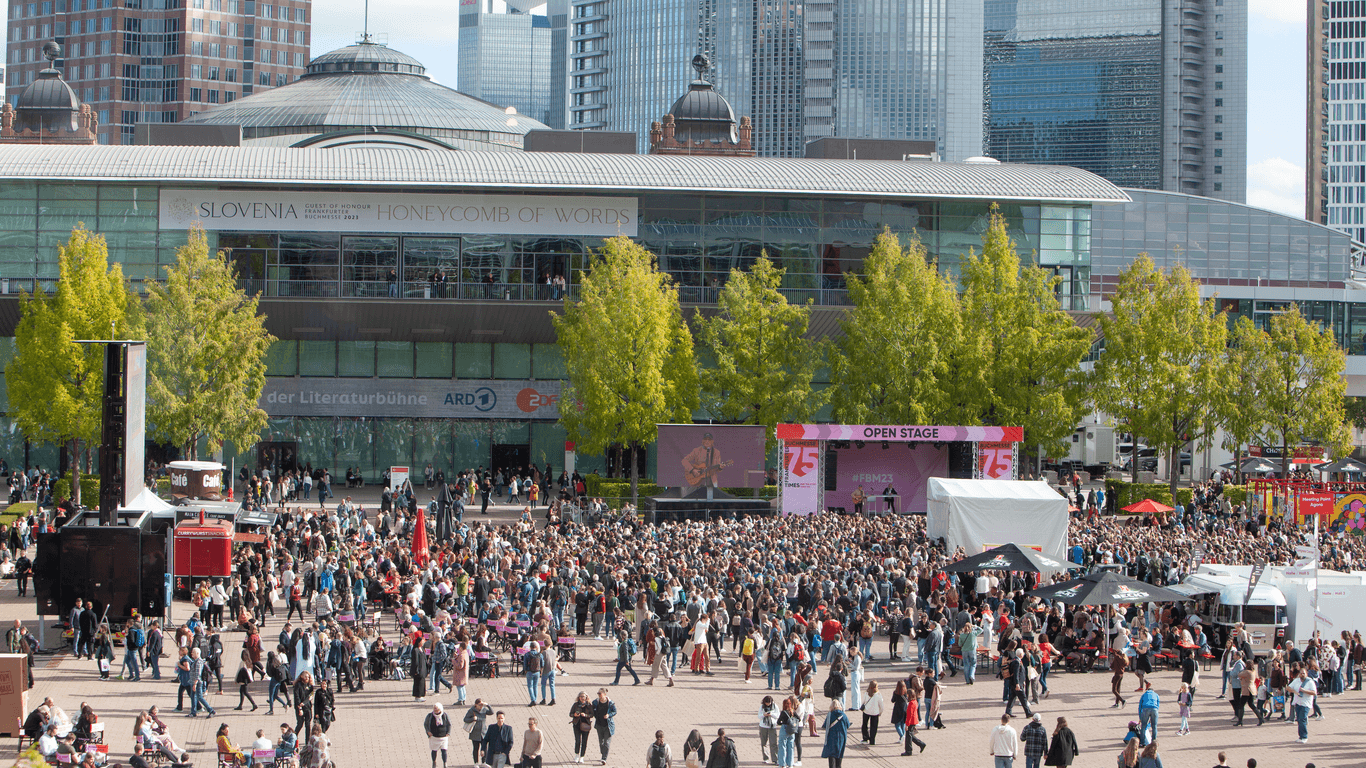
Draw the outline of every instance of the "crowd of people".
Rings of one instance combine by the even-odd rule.
[[[727,652],[739,659],[745,682],[766,682],[757,718],[764,760],[785,768],[802,764],[802,737],[822,736],[820,755],[839,768],[852,727],[846,712],[861,712],[859,741],[876,745],[884,718],[909,756],[925,750],[924,730],[945,728],[944,685],[975,684],[982,664],[1000,669],[1004,714],[989,740],[993,757],[1024,755],[1027,765],[1070,765],[1078,743],[1063,717],[1049,730],[1031,707],[1049,696],[1049,676],[1059,670],[1111,669],[1116,709],[1126,707],[1124,675],[1136,675],[1140,699],[1122,764],[1131,768],[1157,756],[1158,695],[1144,681],[1164,649],[1180,649],[1183,688],[1174,701],[1187,733],[1189,708],[1202,691],[1196,664],[1201,654],[1216,658],[1238,724],[1250,710],[1259,719],[1297,717],[1302,740],[1319,698],[1360,687],[1366,654],[1359,634],[1292,644],[1254,660],[1245,636],[1235,633],[1222,645],[1180,604],[1093,609],[1042,600],[1028,592],[1050,580],[1019,573],[948,574],[943,568],[962,555],[929,538],[920,516],[759,518],[644,524],[633,515],[605,517],[596,525],[579,524],[553,504],[543,513],[528,507],[514,523],[499,523],[465,512],[499,490],[480,473],[462,473],[420,517],[411,498],[368,510],[346,498],[335,504],[286,506],[262,542],[238,547],[231,577],[194,586],[195,615],[175,628],[136,620],[125,626],[123,667],[116,669],[111,631],[85,603],[71,611],[72,651],[96,661],[102,677],[162,678],[162,653],[178,684],[176,712],[217,714],[205,697],[212,685],[221,693],[225,671],[238,687],[238,708],[259,709],[252,687],[265,682],[267,716],[280,704],[294,711],[278,742],[259,736],[250,750],[235,746],[225,726],[218,732],[218,753],[246,765],[255,749],[299,750],[302,765],[326,767],[336,696],[363,692],[367,680],[410,680],[416,702],[445,687],[454,693],[475,762],[539,768],[542,737],[534,716],[517,744],[506,713],[466,694],[474,677],[524,675],[529,707],[557,706],[556,681],[578,643],[594,637],[613,644],[617,683],[674,685],[676,674],[710,675]],[[1102,563],[1154,584],[1174,583],[1203,561],[1291,563],[1306,530],[1255,518],[1201,485],[1190,508],[1148,525],[1109,516],[1078,515],[1068,536],[1078,571]],[[607,686],[568,703],[576,763],[585,760],[592,734],[604,765],[609,758],[617,714]],[[684,761],[713,768],[735,768],[735,741],[723,732],[712,742],[693,730],[683,748]],[[138,742],[178,763],[186,760],[153,707],[139,716]],[[436,704],[423,720],[433,765],[448,758],[452,715]],[[1324,563],[1351,564],[1362,556],[1362,538],[1326,530],[1319,535]],[[645,754],[651,768],[668,768],[673,750],[660,733]],[[914,663],[873,680],[868,663],[892,659]],[[257,477],[248,504],[270,504],[270,481]],[[419,518],[428,526],[426,550],[412,550]],[[1018,733],[1010,723],[1018,705],[1029,723]],[[48,722],[38,715],[33,736],[42,740]],[[549,470],[531,482],[539,490]]]

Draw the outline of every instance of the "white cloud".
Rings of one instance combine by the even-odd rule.
[[[1305,207],[1304,197],[1305,173],[1303,166],[1276,156],[1250,165],[1247,172],[1247,201],[1249,205],[1303,218]]]
[[[1296,23],[1303,25],[1306,20],[1307,4],[1301,0],[1249,0],[1249,15],[1262,17],[1271,21],[1283,23]]]

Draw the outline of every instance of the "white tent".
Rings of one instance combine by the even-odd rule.
[[[927,531],[931,538],[945,538],[950,552],[960,545],[970,555],[1007,543],[1033,548],[1050,557],[1063,561],[1067,560],[1068,502],[1044,481],[977,480],[930,478],[927,485]]]

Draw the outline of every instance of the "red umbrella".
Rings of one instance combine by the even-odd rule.
[[[425,508],[419,505],[412,540],[412,551],[417,565],[424,565],[429,557],[428,546],[428,540],[426,528]]]
[[[1134,513],[1149,514],[1172,511],[1173,508],[1147,498],[1142,501],[1123,508],[1123,511]]]

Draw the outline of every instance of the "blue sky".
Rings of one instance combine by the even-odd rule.
[[[1304,208],[1305,32],[1306,3],[1302,0],[1249,0],[1249,47],[1248,204],[1302,217]],[[388,44],[423,61],[434,80],[456,87],[458,20],[451,0],[402,0],[402,13],[391,11],[398,3],[378,5],[372,11],[371,29],[387,36]],[[353,43],[362,27],[364,0],[332,0],[315,4],[313,55]]]

